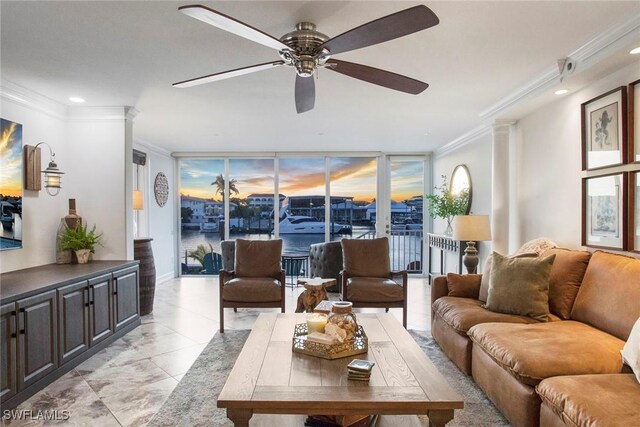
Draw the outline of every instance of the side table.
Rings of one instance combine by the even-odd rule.
[[[297,281],[297,285],[303,285],[306,289],[298,296],[296,313],[301,313],[303,312],[312,313],[315,307],[322,301],[327,299],[327,296],[325,288],[330,287],[336,284],[336,279],[330,278],[302,278]]]

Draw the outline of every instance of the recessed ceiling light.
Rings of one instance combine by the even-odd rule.
[[[69,98],[69,101],[76,103],[83,103],[86,101],[82,98],[73,96]]]
[[[563,95],[569,92],[569,90],[567,89],[559,89],[554,92],[555,95]]]
[[[633,54],[640,54],[640,47],[637,47],[633,49],[628,53]]]

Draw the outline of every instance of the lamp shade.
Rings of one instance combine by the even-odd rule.
[[[141,191],[139,190],[134,190],[133,193],[133,210],[142,210],[143,208],[143,195]]]
[[[453,222],[453,240],[472,241],[486,241],[491,240],[490,220],[488,215],[466,215],[462,216],[455,216]]]

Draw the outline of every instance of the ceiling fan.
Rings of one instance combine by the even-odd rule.
[[[415,6],[375,20],[359,26],[332,38],[316,30],[316,25],[310,22],[301,22],[296,25],[296,29],[278,39],[238,20],[202,5],[189,5],[179,7],[179,12],[224,30],[277,50],[281,60],[274,61],[207,75],[175,83],[173,87],[184,88],[234,77],[280,66],[294,67],[296,71],[295,92],[296,109],[299,114],[314,109],[315,97],[315,85],[313,77],[319,68],[325,68],[341,74],[381,86],[411,94],[419,94],[427,88],[428,84],[402,75],[360,64],[334,59],[334,55],[381,43],[411,34],[439,24],[439,18],[427,7],[423,5]]]

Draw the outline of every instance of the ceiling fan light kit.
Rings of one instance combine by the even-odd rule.
[[[402,75],[359,64],[332,59],[333,55],[358,49],[381,43],[411,34],[437,25],[440,19],[426,6],[420,5],[409,8],[364,24],[332,38],[316,30],[316,24],[309,22],[301,22],[296,25],[295,30],[278,39],[238,20],[202,5],[189,5],[180,7],[179,12],[221,29],[277,50],[280,60],[207,75],[175,83],[173,87],[184,88],[212,82],[281,66],[293,67],[296,71],[295,92],[295,103],[297,112],[301,113],[314,109],[315,99],[315,83],[313,77],[319,68],[325,68],[356,79],[410,94],[419,94],[427,88],[428,84]]]

